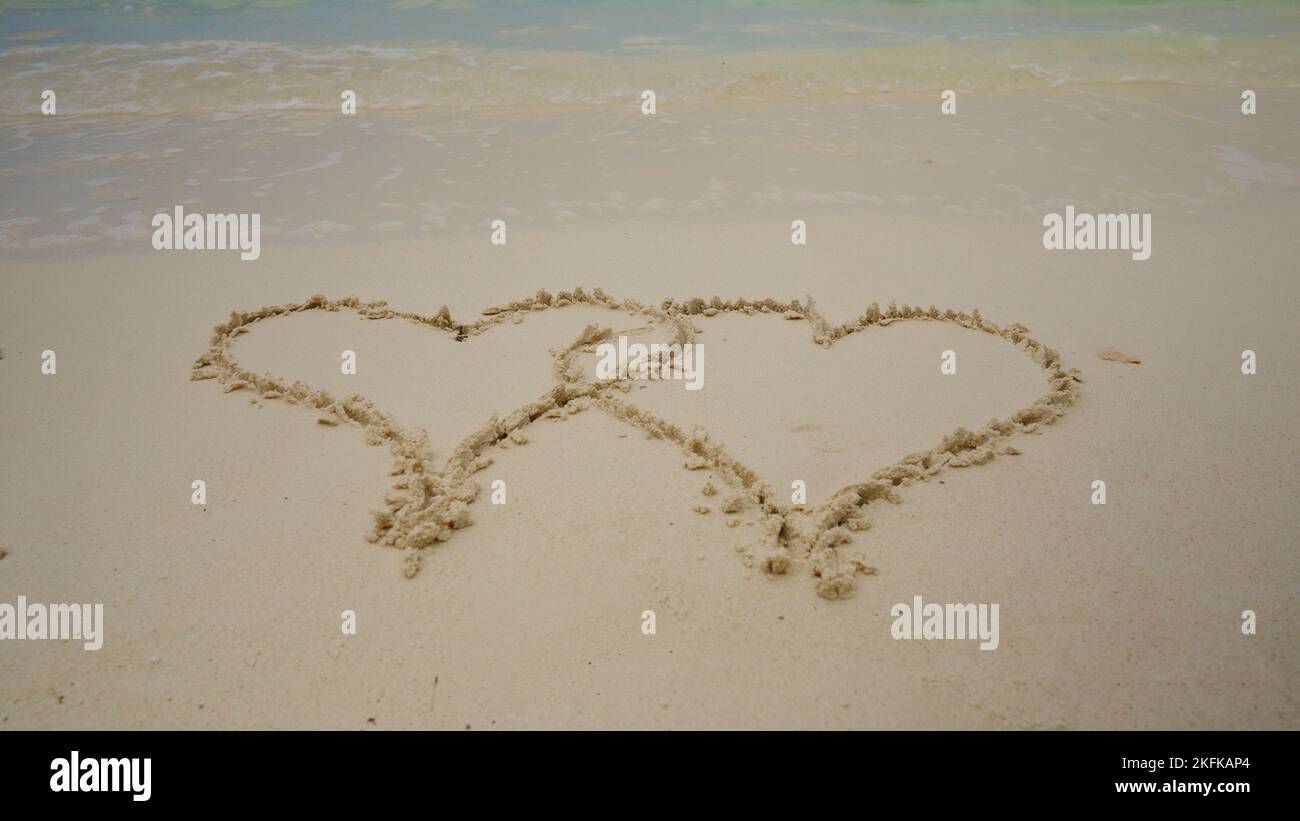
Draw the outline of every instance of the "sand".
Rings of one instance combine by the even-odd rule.
[[[225,393],[246,389],[268,400],[281,399],[317,410],[317,422],[333,426],[347,422],[363,428],[368,445],[387,444],[394,457],[392,493],[385,497],[386,507],[372,512],[374,524],[366,539],[404,550],[404,576],[414,577],[431,548],[472,523],[469,507],[482,489],[472,478],[492,465],[489,449],[527,443],[526,428],[544,418],[564,419],[593,405],[643,430],[651,438],[668,440],[686,453],[686,469],[711,471],[738,492],[722,505],[726,513],[756,512],[760,542],[743,556],[748,567],[757,562],[766,573],[784,574],[795,560],[809,563],[818,594],[832,600],[852,594],[855,574],[876,572],[861,559],[842,560],[839,548],[853,540],[852,532],[869,528],[862,509],[874,501],[898,501],[894,488],[933,478],[944,469],[986,464],[1007,448],[1003,440],[1054,422],[1074,400],[1081,372],[1062,368],[1060,354],[1028,336],[1026,325],[997,326],[974,312],[891,304],[883,311],[876,302],[853,321],[831,326],[810,296],[804,303],[722,298],[665,299],[653,307],[579,287],[553,295],[542,289],[534,296],[481,310],[482,319],[458,323],[444,304],[434,316],[391,309],[385,301],[362,302],[354,296],[332,301],[317,293],[303,302],[232,312],[229,321],[215,328],[210,347],[192,365],[192,381],[218,380]],[[689,431],[616,395],[629,392],[634,380],[627,376],[596,380],[587,377],[574,361],[579,352],[595,353],[595,345],[613,338],[612,329],[589,325],[569,344],[554,352],[557,384],[546,394],[502,416],[493,415],[484,425],[457,444],[440,468],[424,431],[408,432],[358,392],[342,399],[309,384],[245,370],[231,354],[231,343],[257,323],[306,311],[352,311],[366,320],[405,320],[465,341],[507,321],[517,325],[530,313],[586,305],[644,318],[673,327],[672,345],[701,344],[691,318],[774,313],[809,322],[812,341],[826,349],[848,335],[909,320],[944,322],[997,336],[1023,349],[1047,374],[1049,392],[1005,419],[994,419],[975,432],[959,426],[929,450],[915,452],[836,492],[828,502],[812,508],[782,503],[776,490],[732,456],[701,427]],[[696,504],[696,513],[708,514],[712,508]],[[717,490],[708,482],[704,493],[711,496]]]
[[[1108,348],[1097,353],[1097,356],[1102,360],[1114,362],[1119,362],[1138,365],[1142,364],[1142,359],[1123,352],[1113,348]]]
[[[1296,385],[1295,185],[1258,181],[1236,192],[1231,210],[1155,208],[1153,257],[1044,251],[1037,207],[982,214],[866,203],[842,213],[813,205],[808,246],[791,246],[788,209],[685,214],[623,223],[512,227],[508,246],[490,247],[486,231],[263,242],[262,259],[118,249],[7,257],[0,311],[2,590],[43,601],[103,602],[107,635],[99,652],[59,641],[4,644],[0,727],[416,728],[661,727],[892,728],[1298,728]],[[595,386],[586,349],[608,332],[663,339],[688,332],[710,352],[708,380],[696,404],[678,384]],[[920,594],[928,601],[999,603],[1002,639],[993,653],[966,642],[891,641],[890,607]],[[1180,147],[1167,172],[1215,174],[1210,144],[1191,143],[1181,115],[1149,112],[1146,140]],[[947,184],[969,203],[982,197],[985,176],[965,159]],[[980,158],[988,168],[1015,169],[1016,152],[1004,146]],[[1109,347],[1142,355],[1141,367],[1096,357]],[[1240,634],[1244,609],[1259,614],[1259,635]],[[58,375],[40,374],[44,349],[58,351]],[[1258,374],[1240,372],[1242,350],[1259,353]],[[943,350],[957,351],[957,375],[939,373]],[[358,352],[356,376],[339,372],[344,349]],[[907,175],[892,167],[881,191],[901,190]],[[190,504],[192,480],[207,482],[207,504]],[[790,502],[792,480],[807,481],[807,504]],[[813,154],[806,164],[825,175],[833,154]],[[1107,504],[1091,504],[1094,480],[1107,482]],[[340,631],[343,610],[356,612],[357,635]],[[505,481],[507,503],[490,501],[495,480]],[[657,632],[642,633],[643,611],[655,611]]]

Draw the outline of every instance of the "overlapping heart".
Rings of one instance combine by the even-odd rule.
[[[215,328],[208,351],[194,361],[192,380],[217,379],[228,391],[247,390],[317,410],[321,424],[356,424],[365,430],[369,444],[388,444],[395,458],[393,491],[385,496],[385,508],[376,511],[368,540],[404,550],[404,575],[413,577],[432,548],[472,522],[469,507],[481,490],[472,477],[492,462],[486,451],[504,441],[527,442],[526,428],[543,417],[562,418],[594,406],[677,446],[687,454],[686,468],[710,470],[732,490],[721,506],[724,513],[753,519],[761,536],[746,557],[774,575],[784,573],[795,563],[807,563],[820,595],[833,599],[851,594],[857,573],[875,573],[874,568],[841,552],[854,533],[870,527],[862,510],[875,500],[899,501],[896,488],[928,479],[945,468],[984,464],[999,455],[1019,453],[1004,440],[1056,420],[1075,399],[1082,378],[1077,369],[1064,370],[1058,353],[1028,336],[1024,325],[997,326],[974,313],[890,304],[883,312],[876,303],[853,321],[831,326],[810,297],[805,301],[694,299],[649,305],[633,300],[615,300],[598,288],[589,293],[581,287],[552,296],[547,292],[482,311],[482,317],[469,324],[454,320],[446,306],[433,316],[395,310],[382,301],[363,303],[355,297],[332,300],[316,294],[304,302],[231,313],[229,320]],[[690,432],[627,401],[628,380],[597,381],[587,377],[576,358],[611,336],[611,329],[590,325],[567,347],[553,352],[556,384],[550,391],[504,416],[492,415],[481,428],[463,439],[439,467],[425,432],[406,430],[359,393],[341,399],[302,382],[244,370],[231,356],[231,343],[260,320],[306,311],[353,311],[368,319],[398,319],[419,324],[464,341],[527,313],[578,305],[596,306],[640,315],[673,331],[673,343],[690,343],[698,332],[691,318],[730,312],[750,315],[774,313],[809,322],[814,342],[824,347],[865,328],[909,320],[946,322],[1002,337],[1027,353],[1046,371],[1049,390],[1028,407],[976,430],[959,427],[928,450],[913,453],[836,492],[827,502],[813,507],[783,503],[769,485],[698,428]]]

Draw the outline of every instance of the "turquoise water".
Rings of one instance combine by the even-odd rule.
[[[674,103],[825,98],[944,89],[1017,91],[1085,84],[1153,83],[1192,86],[1300,88],[1300,6],[1294,3],[968,2],[749,2],[745,0],[631,0],[524,2],[517,0],[185,0],[105,3],[82,0],[17,0],[0,13],[0,118],[35,118],[43,89],[62,89],[61,115],[200,115],[335,110],[341,89],[351,89],[373,111],[512,106],[626,105],[648,88]]]
[[[752,0],[559,0],[169,0],[16,0],[0,8],[0,45],[11,47],[16,43],[161,43],[188,40],[226,40],[331,45],[441,41],[483,47],[626,51],[641,46],[721,52],[774,48],[845,48],[916,43],[932,37],[993,42],[1035,35],[1105,33],[1156,25],[1171,34],[1246,35],[1293,32],[1300,28],[1300,13],[1295,2],[1147,2],[1020,0],[949,0],[945,2],[907,2],[886,0],[771,2]]]
[[[513,2],[509,0],[190,0],[186,2],[0,1],[0,253],[26,253],[147,244],[152,214],[175,208],[263,214],[267,240],[289,242],[475,231],[504,214],[526,228],[676,218],[680,215],[788,217],[789,209],[905,209],[1003,219],[1022,209],[1037,219],[1061,200],[1082,205],[1122,188],[1131,210],[1220,208],[1228,197],[1291,196],[1297,180],[1294,132],[1300,89],[1300,9],[1294,3],[764,2],[678,0]],[[1247,143],[1237,111],[1242,88],[1259,89],[1262,102]],[[937,128],[938,89],[961,94],[959,113]],[[1187,172],[1186,151],[1152,150],[1152,142],[1181,142],[1195,133],[1195,172]],[[641,116],[642,92],[657,93],[658,116]],[[46,92],[57,93],[57,117],[41,112]],[[339,102],[353,92],[357,116],[344,116]]]

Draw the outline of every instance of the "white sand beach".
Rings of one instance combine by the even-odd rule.
[[[1258,114],[1242,115],[1239,87],[1104,81],[959,93],[957,115],[941,116],[939,91],[661,102],[653,118],[624,103],[341,114],[312,111],[88,125],[85,132],[16,125],[2,148],[66,139],[67,149],[4,162],[0,321],[0,601],[103,603],[104,646],[88,652],[76,641],[0,641],[0,728],[527,728],[1300,729],[1296,334],[1300,94],[1293,83],[1260,84]],[[598,382],[593,376],[597,340],[669,341],[685,333],[706,352],[701,391],[670,381]],[[262,214],[261,253],[153,250],[149,217],[173,208]],[[999,644],[893,639],[891,608],[915,599],[999,605]],[[1043,217],[1069,206],[1086,213],[1149,213],[1151,252],[1046,250]],[[508,242],[492,244],[493,219],[508,224]],[[791,244],[792,221],[805,222],[807,244]],[[794,481],[807,485],[806,505],[791,502]]]

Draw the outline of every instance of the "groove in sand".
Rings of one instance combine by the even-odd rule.
[[[390,309],[384,301],[362,302],[354,296],[333,300],[315,294],[304,302],[231,313],[229,320],[215,328],[208,350],[193,363],[192,380],[216,379],[227,391],[246,390],[315,409],[322,425],[354,424],[364,429],[369,445],[388,444],[394,458],[392,491],[385,496],[385,507],[374,512],[368,540],[404,551],[403,574],[412,578],[435,545],[472,523],[469,508],[481,489],[472,477],[493,462],[486,450],[503,442],[527,443],[526,428],[541,418],[563,419],[593,406],[681,448],[687,456],[685,468],[710,470],[733,491],[719,504],[730,525],[755,524],[760,535],[744,556],[770,574],[784,574],[796,563],[807,564],[819,594],[832,600],[852,594],[856,574],[876,572],[866,562],[841,550],[855,533],[871,526],[862,511],[872,501],[899,502],[896,487],[927,480],[944,469],[986,464],[1000,454],[1019,454],[1005,439],[1055,421],[1078,396],[1079,370],[1064,370],[1058,353],[1026,335],[1028,329],[1019,323],[1000,327],[973,313],[893,304],[883,311],[874,303],[858,318],[832,327],[817,309],[811,296],[805,301],[694,299],[647,305],[635,300],[615,300],[596,287],[590,294],[580,287],[553,295],[543,290],[532,297],[483,310],[482,317],[471,323],[456,322],[445,305],[433,316]],[[401,319],[430,327],[462,341],[531,312],[575,305],[589,305],[638,314],[674,330],[673,342],[689,343],[698,331],[690,318],[728,313],[777,313],[810,323],[812,340],[823,348],[865,328],[909,320],[940,321],[1000,336],[1025,352],[1045,370],[1050,390],[1029,406],[974,431],[960,426],[929,450],[915,452],[871,474],[870,479],[844,487],[823,504],[812,507],[786,505],[771,488],[699,428],[689,432],[619,397],[630,389],[630,380],[587,380],[575,358],[613,335],[611,329],[590,325],[564,349],[553,351],[556,385],[550,391],[503,417],[493,414],[481,428],[463,439],[439,468],[425,431],[406,431],[359,393],[341,399],[304,383],[244,370],[230,355],[230,343],[260,320],[311,310],[350,310],[369,320]]]

